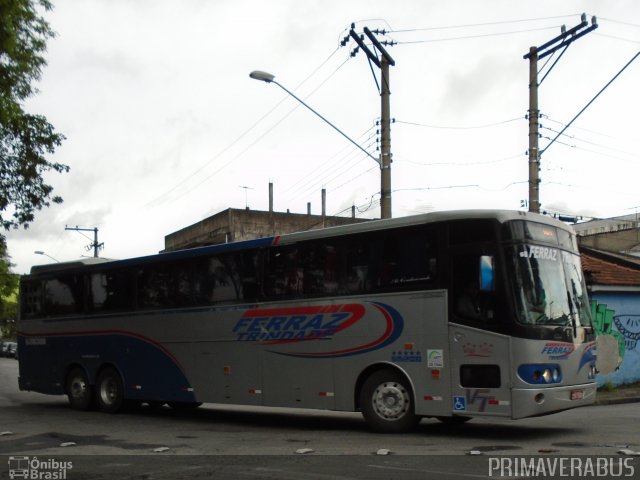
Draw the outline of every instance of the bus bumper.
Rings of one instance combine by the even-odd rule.
[[[595,382],[578,385],[542,388],[516,389],[512,389],[512,418],[515,419],[549,414],[578,407],[590,405],[595,402],[597,386]]]

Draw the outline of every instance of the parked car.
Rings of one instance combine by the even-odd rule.
[[[16,357],[17,347],[17,342],[5,341],[2,346],[2,356],[7,357],[11,357],[15,358]]]

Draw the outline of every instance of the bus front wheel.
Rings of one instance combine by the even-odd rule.
[[[66,381],[66,391],[71,407],[78,410],[89,410],[93,405],[93,389],[89,382],[88,378],[85,372],[82,368],[76,367],[71,370],[68,375]]]
[[[374,431],[385,433],[395,433],[409,431],[420,421],[420,417],[415,414],[412,392],[407,379],[397,371],[389,369],[384,369],[376,372],[369,376],[365,381],[360,392],[360,405],[364,418]]]
[[[106,413],[116,413],[120,411],[124,404],[124,388],[122,379],[119,373],[111,367],[107,367],[99,374],[96,383],[96,399],[99,410]]]

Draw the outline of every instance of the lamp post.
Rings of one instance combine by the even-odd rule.
[[[373,156],[332,123],[281,84],[275,80],[275,76],[267,72],[255,70],[249,74],[250,78],[266,82],[267,83],[273,83],[279,87],[316,115],[340,134],[379,165],[384,173],[384,170],[381,161]],[[386,217],[385,210],[381,203],[382,213],[382,218],[390,218],[390,214]],[[382,193],[384,193],[385,189],[384,187]]]
[[[43,251],[34,251],[34,254],[41,255],[45,256],[53,260],[58,263],[61,263],[57,259],[49,255]]]

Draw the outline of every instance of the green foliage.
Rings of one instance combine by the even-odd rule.
[[[53,188],[44,181],[43,174],[48,171],[65,172],[69,170],[69,166],[50,162],[45,158],[45,154],[52,154],[64,139],[43,116],[30,114],[24,111],[22,102],[36,92],[33,83],[40,78],[42,69],[46,64],[43,54],[46,49],[46,41],[55,35],[49,25],[39,14],[37,9],[51,10],[52,4],[47,0],[0,0],[0,226],[6,229],[28,226],[34,219],[35,212],[54,203],[63,202],[59,196],[52,196]]]
[[[616,390],[616,388],[614,384],[610,380],[599,388],[601,389],[599,390],[606,392],[612,392]]]
[[[17,297],[19,280],[19,276],[10,272],[12,264],[8,255],[6,243],[4,239],[0,236],[0,328],[3,338],[15,338],[16,333],[17,303]]]

